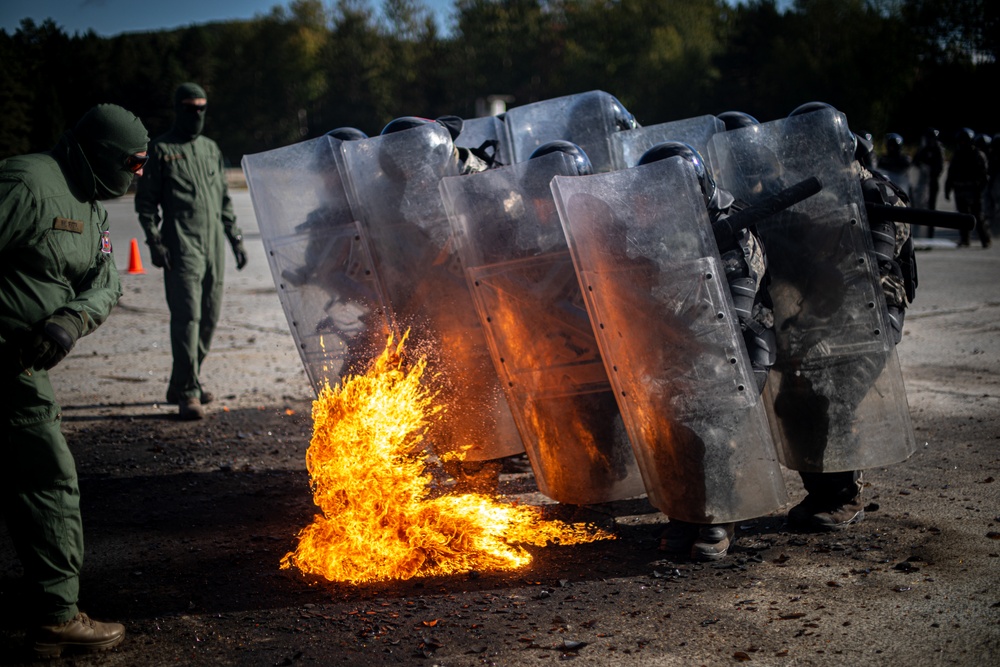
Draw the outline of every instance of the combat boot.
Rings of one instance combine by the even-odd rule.
[[[182,402],[183,398],[178,395],[179,394],[168,389],[166,400],[167,403],[179,404]],[[201,390],[200,399],[202,405],[206,405],[214,401],[214,394],[205,390]]]
[[[711,561],[718,560],[726,556],[734,539],[735,531],[735,523],[724,523],[722,524],[712,524],[699,526],[697,535],[691,547],[691,559],[698,561]]]
[[[845,502],[833,500],[825,501],[810,494],[802,501],[791,509],[788,514],[788,524],[794,529],[804,531],[829,531],[838,530],[861,521],[864,516],[864,507],[862,498],[860,493],[852,499]]]
[[[56,658],[62,655],[63,651],[85,653],[105,651],[113,648],[123,641],[125,629],[123,625],[118,623],[104,623],[91,619],[84,613],[80,612],[71,619],[61,624],[40,626],[35,633],[36,639],[33,648],[35,656],[39,658]]]
[[[205,411],[198,397],[190,397],[181,400],[179,404],[179,418],[185,421],[202,420],[205,416]]]
[[[675,519],[671,519],[660,536],[659,550],[665,552],[676,555],[687,555],[690,551],[699,531],[699,525]]]
[[[452,476],[455,481],[453,492],[457,494],[470,494],[497,495],[499,488],[499,477],[502,467],[502,461],[494,459],[481,461],[455,461],[444,464],[445,471]]]

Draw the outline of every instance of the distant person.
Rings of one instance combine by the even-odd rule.
[[[885,138],[885,153],[877,159],[877,170],[888,178],[909,196],[911,192],[909,180],[909,172],[911,165],[911,159],[903,150],[904,141],[902,136],[896,133],[888,133]]]
[[[3,515],[28,581],[29,599],[10,600],[32,625],[33,650],[38,657],[58,657],[64,650],[99,651],[116,647],[124,638],[124,625],[94,621],[77,608],[84,549],[78,480],[73,456],[60,429],[61,415],[48,374],[73,348],[77,340],[103,323],[122,294],[112,251],[106,211],[99,201],[123,196],[146,162],[148,136],[140,120],[120,106],[105,104],[90,109],[50,152],[8,158],[0,163],[0,252],[4,261],[0,279],[0,352],[4,369],[0,376],[0,423],[3,429],[4,459],[0,481]]]
[[[929,126],[924,132],[920,147],[912,159],[912,165],[918,169],[918,186],[917,190],[920,194],[917,205],[931,210],[935,210],[940,187],[940,180],[944,165],[944,158],[943,149],[938,138],[939,130]],[[928,227],[926,232],[929,239],[934,237],[934,227]]]
[[[180,419],[201,420],[205,414],[203,405],[213,401],[213,395],[201,386],[200,372],[220,316],[225,264],[224,237],[228,239],[236,259],[237,270],[242,270],[248,261],[227,189],[221,152],[214,141],[201,135],[206,115],[207,99],[205,91],[195,83],[183,83],[174,93],[176,119],[172,129],[154,140],[150,148],[150,159],[144,176],[138,181],[135,206],[149,246],[153,265],[163,269],[166,297],[171,316],[170,333],[173,364],[166,397],[167,401],[178,404]]]
[[[987,155],[988,161],[988,182],[984,199],[984,223],[992,232],[1000,232],[1000,133],[993,136],[990,145],[990,149]]]
[[[986,156],[974,144],[975,135],[971,129],[964,128],[957,134],[957,146],[950,163],[945,183],[945,198],[949,200],[953,191],[955,195],[955,204],[958,212],[972,214],[976,219],[976,230],[983,248],[991,247],[990,229],[984,220],[982,208],[982,197],[988,178],[988,165]],[[961,230],[959,246],[970,246],[970,234],[968,230]]]

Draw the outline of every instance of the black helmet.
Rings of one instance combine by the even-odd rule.
[[[362,131],[352,127],[341,127],[327,132],[326,135],[343,141],[349,141],[365,139],[369,138],[367,134]]]
[[[753,126],[761,124],[758,120],[752,116],[746,113],[738,111],[727,111],[717,115],[717,118],[724,123],[726,131],[728,131]]]
[[[556,152],[560,152],[568,154],[573,160],[578,175],[589,175],[593,174],[593,170],[591,162],[585,152],[577,145],[571,142],[562,140],[556,140],[544,144],[540,146],[530,155],[529,160]]]
[[[623,131],[635,129],[639,127],[639,125],[633,114],[627,110],[617,98],[613,96],[609,96],[611,99],[611,110],[616,126],[619,131]]]
[[[836,108],[825,102],[814,101],[812,102],[808,102],[797,107],[789,113],[789,117],[792,117],[816,111],[828,109],[832,109],[836,111]]]
[[[410,129],[423,125],[432,121],[428,119],[412,116],[404,116],[390,121],[382,130],[380,134],[381,136]]]
[[[874,147],[869,133],[861,137],[845,126],[846,135],[844,141],[844,150],[854,159],[865,165],[870,165]],[[825,102],[813,101],[798,106],[789,113],[789,118],[827,109],[839,112],[835,107]]]
[[[636,166],[640,166],[673,157],[680,157],[691,164],[698,179],[707,204],[711,203],[716,194],[717,186],[706,164],[698,151],[688,144],[675,141],[669,141],[655,145],[644,153]]]
[[[928,140],[928,141],[932,140],[936,140],[939,136],[939,132],[936,128],[932,127],[927,127],[924,132],[924,138]]]
[[[897,150],[902,148],[904,141],[902,136],[897,133],[888,133],[885,138],[885,144],[887,149],[893,150]]]
[[[974,143],[976,147],[980,150],[984,152],[989,152],[990,145],[992,141],[992,137],[987,134],[980,133],[975,136]]]
[[[956,135],[956,140],[959,145],[971,144],[974,141],[975,135],[974,131],[971,129],[966,127],[959,130]]]

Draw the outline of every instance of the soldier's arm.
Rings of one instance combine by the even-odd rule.
[[[222,220],[227,238],[233,243],[242,238],[242,232],[238,226],[232,201],[229,195],[225,175],[225,170],[222,155],[220,150],[218,169],[222,183],[222,205],[221,212]]]
[[[34,197],[27,186],[16,180],[5,179],[0,181],[0,256],[6,255],[7,251],[12,251],[30,235],[34,226],[37,207]]]

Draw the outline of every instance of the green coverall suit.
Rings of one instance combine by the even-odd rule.
[[[0,162],[0,375],[0,440],[4,461],[0,473],[0,496],[5,520],[31,589],[31,611],[40,624],[58,624],[75,616],[84,550],[78,481],[74,460],[60,429],[61,415],[47,371],[65,355],[80,336],[91,333],[106,319],[121,295],[119,277],[112,254],[106,210],[97,200],[124,195],[133,175],[122,169],[124,156],[145,151],[147,135],[139,120],[122,108],[103,104],[90,111],[50,152],[14,157]],[[110,121],[124,124],[117,147],[95,146],[87,132],[93,132],[96,112],[98,124]],[[55,322],[62,341],[58,356],[39,361],[31,350]],[[101,153],[106,153],[114,166],[110,171]]]
[[[173,365],[167,393],[168,402],[180,402],[186,398],[202,398],[203,393],[199,378],[201,366],[208,352],[220,314],[225,263],[225,240],[226,236],[238,254],[242,251],[241,235],[227,190],[221,153],[215,141],[199,135],[201,127],[192,128],[176,123],[170,131],[154,140],[150,146],[150,159],[137,185],[135,208],[152,252],[156,245],[166,249],[168,261],[164,269],[165,292],[171,316],[170,331]],[[178,109],[179,121],[183,111]]]

